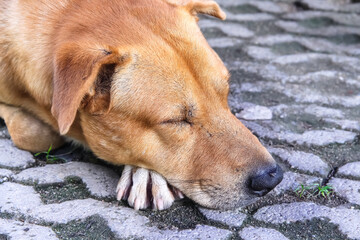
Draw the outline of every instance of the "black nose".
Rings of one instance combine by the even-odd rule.
[[[276,164],[276,167],[273,167],[267,168],[260,174],[250,178],[249,183],[249,188],[252,194],[254,194],[258,196],[263,196],[273,189],[274,188],[280,183],[283,178],[283,172],[280,166]]]

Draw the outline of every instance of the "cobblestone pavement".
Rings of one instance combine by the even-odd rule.
[[[270,1],[248,0],[221,0],[220,3],[227,13],[228,19],[225,23],[205,16],[199,23],[210,44],[220,55],[232,73],[230,103],[232,110],[260,139],[286,171],[283,182],[266,197],[247,207],[225,212],[204,209],[187,200],[177,202],[168,210],[159,212],[149,211],[137,212],[123,204],[115,201],[114,194],[119,171],[78,150],[65,156],[66,162],[55,160],[55,164],[45,164],[45,157],[36,158],[31,154],[14,147],[4,126],[0,130],[0,239],[131,239],[135,238],[158,239],[360,239],[360,9],[360,0],[288,0]],[[333,186],[334,192],[328,196],[306,194],[307,189],[315,183]]]

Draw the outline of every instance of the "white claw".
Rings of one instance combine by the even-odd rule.
[[[119,201],[124,198],[126,193],[130,187],[131,185],[132,169],[133,167],[126,165],[123,170],[121,178],[119,180],[116,190],[117,196],[117,200]]]
[[[130,206],[134,206],[135,210],[144,209],[146,209],[150,204],[148,200],[147,199],[147,185],[149,181],[149,170],[142,168],[138,168],[133,175],[133,184],[128,198],[128,202]]]
[[[150,171],[150,173],[152,181],[152,189],[153,201],[154,209],[158,210],[162,210],[170,207],[174,201],[175,199],[166,181],[162,176],[157,173],[153,171]]]
[[[183,194],[176,188],[168,185],[167,181],[159,174],[153,171],[148,170],[143,168],[138,168],[127,165],[124,168],[122,175],[118,183],[116,191],[117,193],[117,200],[127,200],[128,204],[136,210],[148,208],[152,204],[154,210],[162,210],[170,207],[175,200],[183,198]],[[151,196],[147,196],[148,192],[147,191],[148,186],[151,182],[152,189],[151,187],[152,203],[150,201]]]

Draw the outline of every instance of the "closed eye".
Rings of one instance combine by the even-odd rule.
[[[192,125],[193,123],[187,119],[181,118],[176,118],[172,119],[166,120],[160,123],[163,124],[175,124],[173,125],[180,124],[178,125],[185,124]]]
[[[161,122],[161,124],[166,124],[181,125],[186,124],[192,126],[193,124],[192,118],[193,120],[194,115],[193,110],[194,112],[194,106],[192,105],[189,107],[183,107],[182,112],[182,114],[167,120]]]

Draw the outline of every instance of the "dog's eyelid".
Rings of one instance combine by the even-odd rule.
[[[185,123],[191,125],[193,124],[189,119],[183,116],[179,117],[177,117],[166,120],[161,122],[160,124],[180,124]]]

